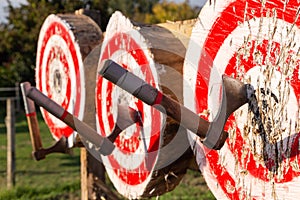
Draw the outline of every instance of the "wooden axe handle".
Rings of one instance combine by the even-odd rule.
[[[36,113],[34,102],[30,99],[26,97],[25,91],[29,89],[30,85],[29,83],[29,85],[25,83],[21,83],[20,85],[22,93],[22,95],[24,103],[25,111],[28,124],[31,141],[33,150],[35,152],[41,149],[42,149],[42,142],[41,140],[39,127],[37,118]]]
[[[25,92],[26,96],[33,100],[36,104],[42,107],[50,113],[68,125],[85,139],[86,139],[93,144],[94,144],[99,151],[102,155],[107,155],[111,154],[115,147],[113,143],[108,139],[104,137],[103,137],[99,134],[92,128],[85,123],[81,121],[75,116],[74,116],[55,102],[46,96],[34,87],[31,87],[29,82],[23,84],[29,84],[29,88],[27,85]]]

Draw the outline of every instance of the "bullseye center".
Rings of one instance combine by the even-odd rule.
[[[56,59],[53,59],[49,65],[50,70],[49,75],[49,85],[51,88],[50,87],[52,97],[57,103],[62,105],[63,102],[67,99],[66,95],[67,89],[67,85],[68,79],[67,81],[68,72],[61,61],[59,59],[55,58]],[[67,103],[69,102],[64,102]]]

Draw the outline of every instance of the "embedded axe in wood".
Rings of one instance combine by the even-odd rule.
[[[120,133],[127,128],[133,124],[138,123],[141,125],[140,114],[140,113],[132,108],[128,107],[124,105],[119,104],[118,107],[118,112],[117,116],[116,123],[112,132],[108,137],[108,139],[112,142],[114,142]]]
[[[21,83],[20,85],[22,93],[24,104],[26,116],[28,124],[31,141],[33,150],[32,154],[35,160],[39,161],[40,160],[44,159],[47,155],[55,152],[58,153],[69,153],[69,150],[66,143],[66,139],[67,138],[63,137],[59,140],[52,146],[48,148],[43,148],[40,133],[35,107],[34,102],[30,99],[26,97],[25,92],[30,86],[30,83],[29,85],[25,83]]]
[[[80,135],[91,143],[95,145],[96,149],[103,155],[107,155],[111,154],[115,147],[113,143],[107,138],[103,137],[99,134],[93,129],[85,123],[81,121],[76,117],[71,114],[55,102],[46,96],[37,89],[35,87],[31,87],[30,83],[26,82],[25,81],[24,86],[25,90],[24,93],[26,96],[32,100],[38,105],[42,107],[50,113],[56,117],[61,120],[73,129],[78,132],[79,136]]]
[[[221,105],[216,118],[210,123],[198,116],[198,115],[179,103],[165,95],[141,79],[120,66],[112,60],[107,60],[102,63],[99,73],[105,78],[136,97],[145,103],[155,108],[171,117],[183,126],[199,136],[207,147],[213,149],[220,149],[224,144],[229,134],[223,130],[228,117],[238,108],[248,102],[249,92],[253,92],[255,90],[249,90],[252,86],[248,84],[244,84],[238,80],[225,76],[222,77],[223,81]]]

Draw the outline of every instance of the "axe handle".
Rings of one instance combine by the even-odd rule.
[[[106,60],[102,68],[99,73],[105,78],[133,95],[145,103],[156,108],[157,109],[162,112],[165,113],[179,123],[196,134],[201,138],[204,139],[210,123],[203,119],[193,112],[181,104],[165,95],[147,83],[143,80],[131,73],[126,70],[116,63],[111,60]]]
[[[42,143],[40,135],[39,127],[37,118],[36,113],[29,113],[31,114],[26,114],[27,121],[28,123],[29,131],[33,148],[34,151],[36,151],[40,149],[42,149]]]
[[[153,106],[162,112],[164,112],[169,116],[179,123],[184,127],[188,129],[194,133],[202,139],[204,139],[208,130],[209,126],[209,122],[203,119],[192,111],[176,101],[158,91],[158,95],[162,96],[160,102],[156,102]]]
[[[30,82],[24,83],[29,85],[29,87],[25,88],[27,89],[25,92],[26,96],[33,100],[36,104],[42,107],[50,113],[68,125],[74,130],[78,132],[82,137],[86,139],[97,147],[99,151],[102,155],[107,155],[111,154],[115,146],[114,145],[110,140],[104,137],[103,137],[99,134],[93,129],[85,123],[81,121],[76,117],[71,114],[66,110],[35,88],[30,86]]]
[[[36,113],[34,102],[30,99],[26,97],[25,92],[28,88],[28,85],[30,88],[30,85],[22,83],[20,85],[22,93],[22,95],[24,103],[25,111],[28,124],[29,131],[31,140],[32,146],[34,152],[39,150],[42,149],[42,142],[41,140],[39,127],[37,118]]]

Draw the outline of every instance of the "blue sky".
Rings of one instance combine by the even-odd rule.
[[[0,22],[6,21],[5,20],[5,16],[7,15],[7,11],[6,13],[5,8],[7,5],[7,1],[5,0],[0,0]],[[20,3],[24,3],[27,1],[25,0],[13,0],[11,1],[13,5],[19,5]]]
[[[189,0],[189,1],[191,5],[202,6],[206,3],[207,0]],[[183,0],[175,0],[175,2],[183,2]]]
[[[0,22],[1,22],[5,21],[5,17],[7,14],[4,8],[7,6],[7,1],[5,0],[0,0]],[[207,1],[205,0],[189,0],[191,5],[196,6],[201,6]],[[13,0],[11,1],[13,5],[19,5],[20,3],[24,3],[27,1],[25,0]],[[178,2],[182,2],[185,0],[174,0],[172,1]]]

